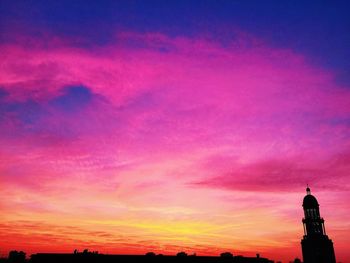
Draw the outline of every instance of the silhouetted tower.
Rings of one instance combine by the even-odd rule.
[[[309,186],[306,189],[307,194],[304,198],[303,201],[304,217],[302,221],[304,229],[304,236],[301,242],[302,248],[303,259],[304,263],[336,263],[335,256],[332,239],[331,241],[326,234],[324,223],[324,219],[320,217],[319,206],[317,199],[312,195]]]

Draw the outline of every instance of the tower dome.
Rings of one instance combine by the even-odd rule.
[[[307,195],[304,197],[303,202],[303,207],[304,209],[313,208],[318,208],[319,206],[317,199],[312,195],[311,196],[311,191],[309,187],[306,188]]]

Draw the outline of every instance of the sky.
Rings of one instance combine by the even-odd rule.
[[[133,254],[155,253],[172,254],[182,251],[199,255],[217,255],[228,250],[235,255],[254,256],[258,252],[264,257],[285,262],[301,256],[300,241],[303,235],[302,218],[302,203],[307,183],[319,202],[327,233],[334,243],[337,261],[349,262],[350,222],[350,140],[350,22],[348,1],[161,1],[43,1],[16,1],[0,0],[0,255],[4,256],[12,249],[23,250],[29,254],[40,252],[70,252],[87,248],[104,253]]]

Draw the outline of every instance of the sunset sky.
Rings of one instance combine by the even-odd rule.
[[[10,249],[24,250],[28,255],[39,252],[70,252],[87,248],[103,253],[142,254],[149,252],[172,254],[182,251],[199,255],[217,255],[228,250],[235,255],[254,256],[258,252],[264,257],[287,262],[301,256],[300,241],[303,235],[302,218],[302,201],[307,183],[319,202],[327,233],[334,243],[337,261],[350,262],[350,80],[350,1],[206,1],[134,1],[56,1],[38,0],[26,1],[0,0],[0,256],[5,256]]]

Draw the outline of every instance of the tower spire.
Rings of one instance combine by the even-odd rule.
[[[307,195],[311,195],[311,191],[308,184],[307,185],[306,191]]]

